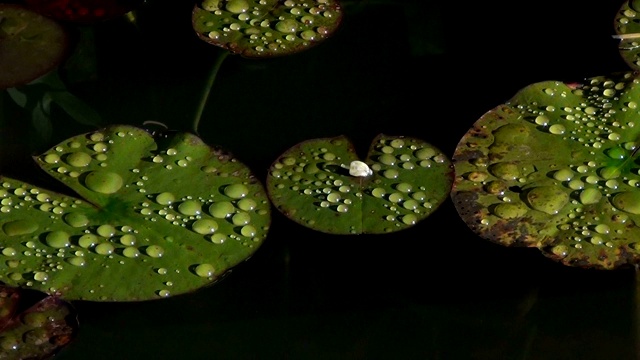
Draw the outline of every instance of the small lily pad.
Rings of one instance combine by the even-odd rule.
[[[0,90],[26,84],[46,74],[58,66],[64,59],[67,54],[68,46],[67,32],[55,21],[17,4],[0,4],[0,70]]]
[[[312,1],[294,0],[203,0],[193,8],[192,25],[199,38],[207,42],[248,58],[263,58],[287,55],[299,52],[314,46],[331,36],[337,30],[342,18],[342,10],[338,0],[316,0]]]
[[[32,300],[22,296],[22,290],[5,286],[0,286],[0,355],[2,359],[12,360],[35,359],[49,359],[57,353],[74,339],[78,327],[78,323],[75,311],[71,305],[54,296],[48,296],[31,305],[24,303]]]
[[[567,265],[587,268],[610,269],[637,264],[640,260],[640,165],[637,154],[640,144],[640,86],[634,72],[588,78],[578,84],[549,81],[532,84],[520,90],[514,97],[484,114],[461,139],[454,152],[453,161],[456,175],[451,196],[460,216],[473,231],[483,238],[501,245],[539,248],[547,257]]]
[[[365,160],[360,161],[350,140],[345,136],[309,140],[296,145],[285,152],[271,165],[266,182],[268,194],[275,207],[286,216],[304,226],[322,232],[336,234],[378,234],[394,232],[410,227],[427,217],[448,197],[453,180],[453,167],[447,156],[432,145],[416,138],[380,134],[373,141]]]
[[[192,291],[213,283],[231,268],[250,257],[265,239],[270,223],[270,206],[265,189],[248,168],[224,150],[208,146],[197,136],[187,133],[176,133],[171,136],[154,138],[143,129],[124,125],[114,125],[103,129],[69,138],[34,159],[44,170],[79,196],[71,196],[44,189],[16,179],[0,177],[0,281],[12,286],[30,288],[71,300],[79,299],[93,301],[126,301],[156,299]]]
[[[624,2],[616,14],[614,22],[614,28],[616,33],[615,38],[619,39],[619,51],[623,59],[633,70],[640,70],[640,23],[637,21],[640,16],[640,1],[636,0],[630,0]]]

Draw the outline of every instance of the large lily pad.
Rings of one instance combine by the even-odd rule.
[[[140,1],[136,0],[25,0],[27,5],[33,10],[53,19],[61,21],[85,24],[91,24],[116,18],[123,15],[132,10],[137,6]]]
[[[270,206],[264,188],[247,167],[225,151],[205,145],[200,138],[188,133],[179,133],[167,138],[154,138],[145,130],[130,126],[114,125],[97,131],[73,137],[52,148],[36,158],[37,163],[50,175],[72,190],[78,197],[49,191],[17,179],[0,177],[0,280],[9,285],[35,289],[67,299],[81,299],[95,301],[147,300],[185,293],[212,283],[231,268],[251,256],[266,237],[270,222]]]
[[[331,36],[337,30],[342,18],[342,8],[337,0],[233,0],[205,0],[200,2],[193,8],[192,19],[193,27],[199,38],[207,42],[248,58],[263,58],[287,55],[299,52],[314,46]]]
[[[55,21],[17,4],[0,4],[0,89],[10,88],[28,83],[47,73],[56,67],[64,60],[69,46],[66,31]]]
[[[394,232],[411,227],[434,212],[448,196],[453,180],[453,167],[448,157],[432,145],[416,138],[380,134],[373,140],[365,160],[361,162],[358,158],[354,146],[346,136],[308,140],[289,149],[276,160],[270,168],[266,183],[269,196],[275,207],[285,215],[300,224],[318,231],[335,234],[378,234]]]
[[[47,296],[32,303],[28,296],[24,298],[22,290],[5,286],[0,286],[0,358],[8,360],[41,359],[48,359],[52,357],[75,338],[78,325],[75,311],[71,305],[54,296]]]
[[[640,145],[640,119],[639,115],[640,85],[633,72],[584,79],[582,83],[568,84],[557,81],[548,81],[532,84],[519,91],[513,98],[483,115],[463,137],[458,144],[453,157],[456,176],[451,195],[459,214],[469,227],[481,237],[501,245],[539,248],[548,257],[567,265],[589,268],[610,269],[636,264],[640,259],[640,180],[637,151]]]

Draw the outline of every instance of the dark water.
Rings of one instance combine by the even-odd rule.
[[[382,236],[333,236],[314,232],[293,223],[275,211],[269,237],[255,255],[215,285],[192,294],[142,303],[74,303],[79,313],[80,327],[76,340],[55,357],[61,359],[579,359],[636,359],[638,336],[636,332],[635,275],[632,270],[598,271],[571,268],[552,262],[533,249],[507,249],[478,238],[464,224],[448,200],[433,215],[409,230]],[[613,1],[589,3],[545,0],[523,4],[488,4],[482,1],[366,1],[346,3],[342,26],[333,38],[301,54],[269,60],[251,60],[230,56],[224,61],[199,127],[203,140],[227,148],[264,180],[269,165],[281,153],[301,140],[345,134],[364,151],[377,133],[418,136],[451,155],[459,139],[482,114],[509,99],[519,88],[543,80],[569,81],[626,70],[613,39],[613,18],[620,4]],[[148,120],[161,121],[173,129],[188,131],[208,72],[220,50],[197,39],[190,27],[190,4],[177,1],[153,1],[139,12],[138,28],[120,18],[83,30],[93,35],[98,68],[85,80],[74,83],[70,90],[96,108],[107,122],[139,125]],[[5,174],[40,177],[28,163],[29,151],[39,147],[25,140],[29,133],[9,118],[5,120],[0,166]],[[71,122],[53,128],[56,142],[85,129],[81,125]],[[6,111],[15,113],[5,96]]]

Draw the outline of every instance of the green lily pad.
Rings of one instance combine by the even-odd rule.
[[[372,142],[366,160],[360,161],[350,140],[345,136],[309,140],[296,145],[285,152],[271,165],[266,182],[268,194],[274,206],[287,217],[304,226],[322,232],[334,234],[378,234],[394,232],[411,227],[434,212],[449,195],[453,180],[453,167],[448,157],[437,148],[417,138],[379,134]]]
[[[640,23],[638,23],[638,17],[640,17],[640,1],[636,0],[630,0],[624,2],[615,16],[614,23],[614,27],[616,35],[613,37],[619,39],[619,52],[623,59],[633,70],[640,70]]]
[[[71,305],[54,296],[48,296],[39,300],[34,305],[23,304],[31,300],[22,296],[22,291],[18,289],[0,285],[0,355],[2,359],[12,360],[35,359],[48,359],[55,355],[75,338],[78,325],[75,311]]]
[[[79,299],[93,301],[125,301],[153,299],[189,292],[214,282],[228,270],[251,256],[266,237],[270,222],[270,205],[264,188],[247,167],[225,151],[205,145],[200,138],[188,133],[178,133],[166,138],[154,138],[145,130],[130,126],[114,125],[97,131],[73,137],[55,146],[35,159],[46,172],[74,192],[79,197],[53,192],[15,179],[0,176],[0,281],[12,286],[31,288],[66,299]]]
[[[331,36],[337,30],[342,18],[342,10],[338,0],[315,0],[311,1],[295,0],[204,0],[195,6],[192,13],[192,25],[199,38],[207,42],[248,58],[263,58],[287,55],[299,52],[314,46]]]
[[[532,84],[520,90],[513,98],[483,115],[464,136],[456,147],[453,158],[456,176],[451,195],[460,216],[473,231],[483,238],[501,245],[539,248],[546,256],[566,265],[589,268],[610,269],[638,263],[640,257],[640,194],[640,162],[637,155],[640,136],[639,104],[640,100],[640,86],[633,72],[588,78],[580,83],[568,84],[557,81],[548,81]]]
[[[57,22],[17,4],[0,4],[0,70],[0,89],[10,88],[28,83],[38,78],[52,70],[62,62],[67,54],[68,46],[67,32]]]

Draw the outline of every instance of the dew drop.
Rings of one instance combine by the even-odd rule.
[[[136,241],[136,239],[135,235],[131,234],[126,234],[120,237],[120,243],[123,245],[127,246],[131,246],[135,245]]]
[[[121,188],[123,184],[123,180],[121,176],[117,174],[112,172],[103,171],[97,170],[99,171],[93,171],[88,174],[84,180],[85,186],[89,189],[96,192],[106,194],[111,194],[117,192]]]
[[[221,219],[228,217],[235,212],[235,206],[230,202],[218,202],[211,204],[209,208],[209,212],[213,217]]]
[[[200,219],[196,221],[192,224],[192,228],[195,232],[203,235],[210,234],[214,233],[218,228],[218,223],[215,221],[211,219]]]
[[[105,238],[109,238],[115,235],[117,231],[115,227],[109,224],[104,224],[99,226],[96,230],[97,234]]]
[[[195,268],[195,272],[198,276],[203,277],[209,277],[213,276],[215,272],[215,268],[211,264],[205,263],[204,264],[200,264]]]
[[[246,211],[250,211],[255,209],[257,206],[257,204],[255,200],[247,198],[238,201],[237,205],[239,209]]]
[[[30,234],[34,232],[38,229],[38,225],[36,222],[29,220],[14,220],[3,224],[2,228],[5,233],[9,236],[16,236]]]
[[[406,225],[412,225],[416,224],[417,221],[417,217],[413,214],[408,214],[403,216],[402,215],[401,221]]]
[[[83,227],[88,225],[89,224],[89,220],[86,215],[79,213],[69,213],[64,216],[64,220],[69,226],[74,227]]]
[[[178,209],[179,212],[184,215],[191,216],[199,215],[201,213],[202,209],[201,210],[201,205],[198,201],[192,200],[186,200],[179,204]]]
[[[82,247],[83,248],[89,248],[93,246],[98,243],[98,236],[97,236],[93,234],[83,234],[78,240],[78,245]]]
[[[502,203],[495,206],[492,211],[495,215],[501,218],[506,220],[511,219],[520,218],[527,214],[527,208],[520,204],[512,203]]]
[[[17,255],[17,250],[11,247],[7,247],[2,250],[2,254],[5,256],[13,256]]]
[[[115,249],[113,245],[109,243],[105,242],[106,243],[101,243],[96,246],[95,248],[95,252],[101,255],[111,255],[114,251]]]
[[[533,189],[527,193],[526,199],[533,209],[541,211],[551,215],[556,214],[569,202],[569,196],[562,190],[552,186],[542,186]]]
[[[123,255],[128,258],[137,258],[140,254],[140,252],[136,247],[132,246],[127,246],[123,251]]]
[[[45,242],[50,246],[54,248],[64,248],[70,246],[70,235],[64,231],[52,231],[47,234],[45,238]]]
[[[221,244],[225,242],[227,240],[227,236],[223,234],[219,233],[218,233],[211,235],[211,242],[215,244]]]
[[[149,245],[145,250],[146,254],[151,257],[155,258],[159,258],[163,256],[164,254],[164,250],[161,246],[157,245]]]
[[[640,215],[640,193],[636,192],[622,192],[615,195],[612,200],[612,204],[618,209],[629,213],[634,214]]]
[[[556,245],[558,246],[554,246],[551,250],[551,252],[557,256],[565,258],[568,254],[568,247],[565,245]]]
[[[224,190],[224,194],[234,199],[239,199],[243,198],[247,195],[249,190],[248,189],[244,184],[232,184],[227,186]]]
[[[241,235],[245,236],[246,237],[253,237],[256,235],[257,231],[255,227],[251,225],[246,225],[242,227],[240,231]]]
[[[86,265],[86,260],[84,257],[78,256],[74,256],[67,259],[67,260],[71,265],[81,267]]]
[[[585,205],[594,204],[598,203],[602,197],[602,195],[601,191],[595,188],[587,188],[580,192],[579,199],[580,197],[580,202]]]
[[[39,272],[35,272],[33,277],[35,281],[43,282],[48,280],[48,275],[46,272],[38,271]]]
[[[85,167],[91,163],[92,159],[90,155],[84,152],[80,151],[69,154],[68,157],[67,155],[66,162],[70,165],[76,167]]]
[[[175,195],[169,192],[162,192],[156,196],[156,202],[161,205],[169,205],[175,202]]]
[[[245,212],[238,212],[232,216],[232,223],[237,226],[246,225],[250,222],[251,219],[249,214]]]

